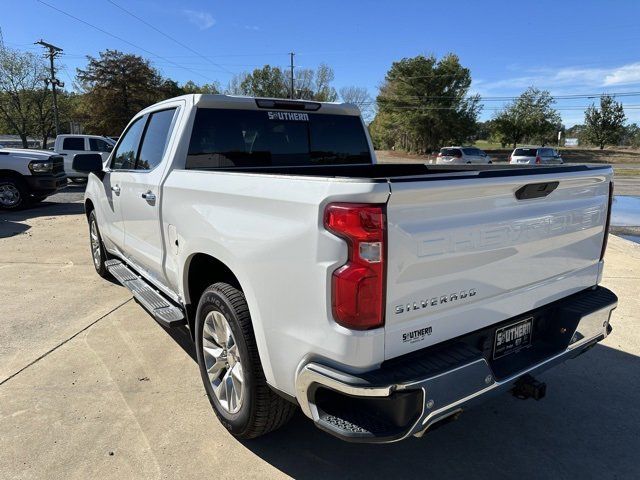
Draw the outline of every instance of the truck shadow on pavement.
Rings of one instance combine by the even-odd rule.
[[[50,217],[66,215],[76,215],[84,212],[84,205],[81,203],[69,203],[49,202],[45,201],[32,207],[16,211],[8,211],[0,210],[0,238],[6,238],[23,233],[31,228],[31,226],[22,222],[41,217]]]
[[[462,414],[458,420],[431,431],[421,439],[411,438],[397,444],[377,445],[353,444],[341,441],[317,429],[300,411],[286,427],[264,437],[242,443],[246,448],[286,474],[296,478],[310,479],[341,478],[575,478],[638,478],[640,471],[638,456],[640,449],[640,408],[640,358],[606,346],[597,345],[585,355],[561,365],[539,377],[547,383],[547,397],[539,402],[518,400],[509,395],[502,395]],[[184,328],[168,332],[191,357],[196,359],[188,330]]]

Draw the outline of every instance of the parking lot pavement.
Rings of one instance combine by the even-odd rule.
[[[610,238],[604,284],[620,295],[620,305],[614,314],[612,335],[588,353],[541,376],[548,386],[546,399],[538,402],[502,396],[463,414],[459,420],[428,433],[423,439],[411,439],[394,445],[360,445],[343,443],[316,429],[301,413],[282,430],[248,443],[235,440],[218,424],[205,395],[186,330],[165,331],[136,304],[125,289],[95,276],[90,261],[85,220],[77,204],[62,203],[0,218],[0,284],[5,312],[0,341],[0,478],[119,478],[314,478],[340,477],[351,478],[410,477],[427,478],[638,478],[640,474],[640,408],[640,337],[640,301],[635,293],[640,280],[640,246],[615,237]]]

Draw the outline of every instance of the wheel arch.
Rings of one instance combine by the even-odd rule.
[[[6,169],[0,169],[0,178],[17,178],[23,181],[25,181],[24,179],[24,175],[14,170]]]
[[[84,203],[85,214],[88,220],[90,214],[94,209],[95,211],[95,207],[91,199],[86,199],[84,202]]]
[[[242,285],[234,272],[222,261],[209,254],[200,252],[189,255],[184,267],[184,292],[190,330],[193,335],[194,327],[195,313],[200,296],[205,289],[212,284],[218,282],[225,282],[244,292]]]
[[[234,269],[232,265],[212,255],[200,250],[190,254],[184,264],[182,277],[183,281],[183,292],[188,324],[192,340],[194,340],[195,324],[195,314],[201,293],[210,285],[217,282],[225,282],[243,292],[248,306],[252,325],[257,344],[258,352],[266,379],[270,385],[274,385],[274,373],[271,363],[269,349],[266,341],[265,334],[260,318],[260,314],[253,291],[248,281],[241,272]]]

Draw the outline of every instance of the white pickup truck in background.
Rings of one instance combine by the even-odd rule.
[[[201,376],[214,411],[227,429],[239,438],[254,438],[285,424],[298,406],[319,427],[345,441],[390,442],[423,433],[435,424],[451,418],[488,395],[512,390],[520,398],[544,396],[546,386],[532,376],[558,363],[581,354],[608,335],[610,315],[618,298],[600,285],[612,197],[612,169],[608,166],[431,166],[416,164],[378,164],[358,109],[351,105],[207,95],[187,95],[152,105],[133,118],[105,163],[98,155],[75,155],[74,170],[90,172],[85,199],[94,266],[101,276],[114,275],[165,328],[186,324],[194,339]]]
[[[87,176],[87,172],[78,172],[73,169],[73,157],[77,154],[95,153],[100,155],[106,161],[116,142],[112,138],[95,135],[71,134],[61,134],[56,137],[54,145],[54,151],[64,158],[64,167],[70,180],[77,183],[86,181]]]
[[[17,210],[41,201],[53,194],[59,189],[64,187],[67,183],[62,157],[52,152],[40,150],[7,148],[0,148],[0,209],[9,210]]]

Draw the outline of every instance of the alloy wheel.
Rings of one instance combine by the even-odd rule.
[[[244,375],[239,350],[228,321],[222,313],[214,310],[208,313],[204,322],[202,337],[202,345],[205,367],[213,392],[221,407],[229,413],[233,414],[238,412],[242,405],[244,395],[243,391]]]
[[[10,183],[6,184],[0,186],[0,204],[4,207],[12,207],[20,203],[20,192],[16,186]]]

